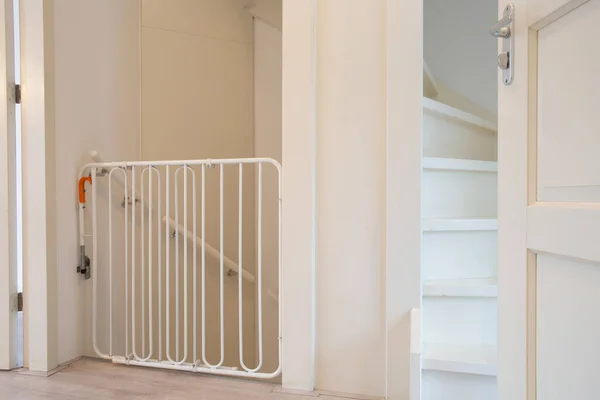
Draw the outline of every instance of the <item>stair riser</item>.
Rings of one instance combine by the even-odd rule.
[[[497,218],[497,174],[485,172],[459,171],[448,171],[426,170],[423,176],[423,195],[422,214],[424,218]]]
[[[485,129],[436,114],[430,112],[425,109],[423,120],[423,155],[426,157],[439,157],[493,161],[497,161],[497,135]]]
[[[487,278],[496,276],[497,254],[497,231],[477,231],[475,232],[427,232],[423,234],[423,253],[422,265],[423,279],[448,279],[471,278]]]
[[[464,374],[460,374],[448,372],[428,371],[423,371],[422,398],[424,400],[498,400],[496,378],[487,376]]]
[[[470,345],[496,345],[497,337],[497,300],[492,298],[444,298],[423,298],[423,343],[436,343]]]

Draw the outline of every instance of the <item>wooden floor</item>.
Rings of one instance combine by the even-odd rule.
[[[196,374],[114,365],[107,362],[85,359],[73,364],[50,378],[32,376],[17,372],[0,372],[0,400],[97,400],[112,399],[151,400],[163,399],[174,400],[264,400],[308,400],[310,397],[273,392],[277,385],[268,383],[222,378]],[[340,398],[321,395],[320,400],[332,400]]]

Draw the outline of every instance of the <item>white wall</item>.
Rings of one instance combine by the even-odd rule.
[[[254,149],[256,157],[269,157],[281,162],[282,154],[282,33],[266,23],[255,19],[254,28],[254,86],[255,138]],[[263,221],[262,232],[263,266],[264,292],[271,290],[273,294],[278,292],[278,272],[277,268],[279,255],[278,248],[278,195],[277,174],[274,168],[264,168],[263,173]],[[265,371],[273,371],[277,368],[278,354],[278,303],[266,294],[263,298],[264,310],[263,316],[265,323],[264,328],[265,357]]]
[[[107,160],[138,160],[139,112],[138,59],[138,23],[139,17],[137,0],[54,0],[55,85],[56,173],[55,179],[56,191],[56,242],[58,333],[58,363],[64,362],[84,354],[84,342],[88,344],[86,354],[92,354],[89,344],[91,336],[90,325],[91,304],[84,302],[84,293],[91,293],[91,283],[74,272],[78,262],[78,246],[76,200],[76,180],[81,166],[92,161],[89,157],[90,150],[97,150]]]
[[[317,5],[317,255],[317,315],[316,338],[317,344],[316,385],[318,389],[383,396],[385,373],[385,217],[386,119],[386,9],[384,0],[318,0]]]
[[[424,58],[436,79],[472,102],[482,107],[490,113],[497,115],[497,68],[496,64],[497,40],[488,33],[489,28],[497,19],[498,2],[494,0],[424,0]]]

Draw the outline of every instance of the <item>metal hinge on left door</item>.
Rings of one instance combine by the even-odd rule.
[[[21,88],[20,84],[13,84],[9,86],[8,91],[8,96],[9,102],[13,102],[16,104],[21,104]]]
[[[19,311],[19,312],[23,311],[23,293],[21,292],[20,291],[17,295],[17,311]]]
[[[21,104],[21,85],[19,84],[15,84],[14,89],[14,96],[15,104]]]

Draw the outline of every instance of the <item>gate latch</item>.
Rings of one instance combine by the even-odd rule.
[[[83,274],[86,280],[91,278],[91,261],[89,257],[85,254],[85,246],[80,246],[80,265],[77,266],[77,273]]]

